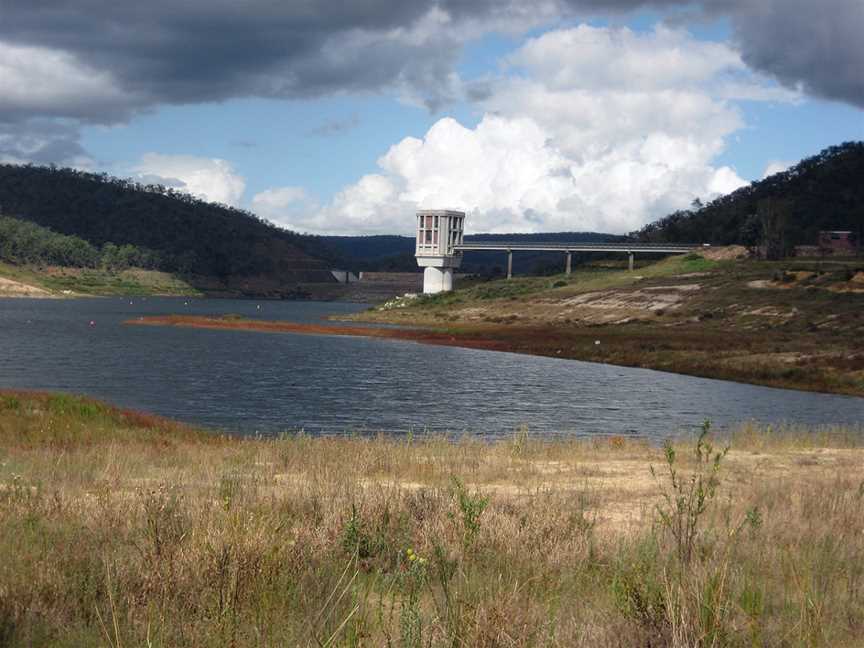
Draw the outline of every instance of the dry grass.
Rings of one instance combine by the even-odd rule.
[[[547,442],[517,430],[511,441],[488,444],[469,439],[315,438],[299,435],[271,441],[218,438],[161,419],[133,414],[74,397],[2,393],[0,397],[0,597],[0,645],[129,646],[860,646],[864,628],[864,455],[862,430],[767,430],[746,425],[731,437],[732,448],[720,465],[716,494],[698,515],[692,557],[683,561],[675,551],[675,538],[655,515],[671,488],[662,449],[620,437]],[[680,443],[674,465],[685,488],[699,471],[690,443]]]

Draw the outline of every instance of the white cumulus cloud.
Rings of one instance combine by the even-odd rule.
[[[236,172],[230,163],[222,159],[198,157],[189,155],[172,155],[153,153],[144,154],[132,171],[140,180],[150,183],[159,183],[180,189],[203,200],[235,206],[239,205],[246,186],[244,178]]]
[[[583,230],[626,232],[691,203],[694,198],[708,199],[746,184],[731,168],[714,164],[728,136],[744,126],[743,118],[729,96],[764,97],[768,100],[795,100],[794,93],[776,93],[746,69],[738,53],[726,44],[698,40],[685,31],[659,27],[649,32],[635,32],[626,28],[581,27],[552,31],[530,40],[506,59],[505,73],[487,83],[487,91],[477,105],[485,112],[477,125],[471,129],[448,117],[437,121],[422,138],[406,138],[392,146],[379,160],[380,173],[366,175],[305,220],[308,229],[344,233],[412,232],[414,209],[425,207],[458,208],[469,211],[468,228],[476,232]]]
[[[291,230],[312,231],[308,218],[318,212],[318,207],[313,197],[306,192],[302,187],[287,186],[265,190],[255,195],[252,200],[251,207],[256,214],[276,224]]]

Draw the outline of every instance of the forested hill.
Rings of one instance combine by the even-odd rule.
[[[0,215],[31,221],[59,233],[76,236],[101,249],[107,242],[120,246],[125,244],[148,250],[158,255],[160,269],[235,280],[244,277],[264,277],[273,284],[332,280],[328,270],[333,261],[331,252],[315,237],[304,236],[278,228],[257,218],[254,214],[224,205],[209,203],[160,185],[143,185],[102,174],[97,175],[66,168],[8,165],[0,164]]]
[[[682,241],[721,244],[752,244],[754,224],[757,231],[761,203],[763,212],[768,201],[783,205],[783,244],[787,249],[795,245],[815,244],[819,230],[850,230],[856,232],[861,240],[864,228],[864,142],[858,141],[830,147],[788,169],[718,198],[704,206],[696,205],[694,209],[676,212],[632,234],[645,241]]]

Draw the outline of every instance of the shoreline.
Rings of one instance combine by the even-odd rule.
[[[768,375],[755,378],[720,362],[705,364],[705,358],[686,353],[667,362],[651,362],[651,358],[637,355],[617,356],[615,350],[606,350],[636,333],[623,326],[612,331],[593,328],[562,329],[551,326],[534,326],[530,327],[511,325],[461,327],[443,330],[432,328],[394,328],[307,324],[282,321],[255,320],[205,316],[167,315],[143,317],[127,320],[123,324],[150,326],[173,326],[189,328],[311,335],[329,335],[401,340],[426,344],[515,353],[654,370],[684,375],[785,389],[859,397],[864,397],[864,389],[812,381],[816,377],[802,376],[811,380],[805,382],[800,378]]]
[[[395,328],[310,324],[270,320],[227,319],[218,317],[185,315],[171,315],[167,316],[147,316],[125,320],[123,324],[146,326],[172,326],[190,328],[221,330],[230,330],[307,335],[327,335],[392,339],[437,345],[454,346],[496,351],[509,351],[503,343],[478,337],[474,338],[426,328]]]

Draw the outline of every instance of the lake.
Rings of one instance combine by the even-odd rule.
[[[660,438],[695,429],[706,417],[721,428],[746,420],[811,424],[860,424],[864,419],[864,398],[799,392],[601,364],[380,339],[123,325],[124,320],[146,315],[175,314],[214,315],[233,313],[266,319],[319,323],[324,316],[352,313],[364,306],[344,303],[153,298],[98,298],[66,300],[0,299],[0,387],[74,392],[193,423],[243,434],[269,435],[302,429],[310,433],[466,433],[496,438],[527,425],[532,432],[554,435],[620,434]]]

